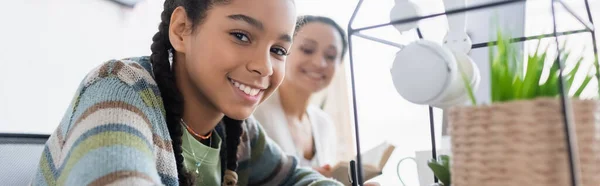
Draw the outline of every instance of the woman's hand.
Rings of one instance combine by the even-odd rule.
[[[332,175],[332,169],[330,165],[328,164],[325,165],[321,167],[316,167],[312,168],[314,169],[326,177],[330,178]]]

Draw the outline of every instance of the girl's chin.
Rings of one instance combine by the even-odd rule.
[[[229,113],[225,113],[225,116],[228,118],[236,120],[245,120],[249,118],[254,110],[254,108],[251,109],[252,112],[245,112]]]
[[[317,93],[325,89],[325,87],[318,86],[314,85],[307,85],[302,87],[301,86],[302,91],[309,92],[315,94],[313,93]]]

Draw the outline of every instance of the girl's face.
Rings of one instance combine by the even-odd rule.
[[[294,39],[294,44],[287,63],[286,76],[285,81],[298,87],[306,92],[315,93],[327,87],[330,83],[333,77],[336,67],[341,63],[342,43],[342,39],[335,28],[327,24],[319,22],[312,22],[306,24],[299,29]]]
[[[241,120],[249,117],[260,103],[273,93],[280,84],[284,76],[286,56],[291,46],[296,20],[295,6],[293,0],[262,0],[258,1],[234,0],[222,5],[216,4],[207,12],[206,16],[194,30],[188,29],[180,37],[174,36],[171,32],[177,32],[177,27],[171,28],[170,39],[178,53],[177,63],[185,67],[189,83],[201,104],[207,104],[231,118]],[[172,16],[171,26],[177,20],[177,16]]]

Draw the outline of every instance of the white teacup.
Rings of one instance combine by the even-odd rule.
[[[397,167],[397,174],[398,178],[402,184],[402,185],[406,186],[400,174],[399,168],[401,164],[402,163],[406,161],[404,160],[411,160],[415,162],[417,166],[417,171],[419,183],[420,186],[431,186],[434,182],[434,175],[430,168],[429,168],[427,164],[430,159],[433,159],[432,154],[430,150],[426,151],[416,151],[415,153],[415,157],[407,157],[400,160],[399,161]],[[442,152],[438,152],[437,156],[442,155],[448,155],[450,154],[446,152],[445,153],[443,149]]]

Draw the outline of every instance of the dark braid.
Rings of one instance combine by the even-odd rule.
[[[169,50],[174,50],[170,42],[168,35],[170,20],[172,14],[176,7],[182,6],[186,10],[187,16],[192,22],[192,30],[196,25],[200,24],[208,9],[215,3],[222,3],[227,1],[215,0],[166,0],[164,3],[164,9],[161,15],[161,22],[158,27],[159,31],[154,35],[151,47],[151,61],[153,68],[153,72],[162,97],[166,113],[166,123],[172,140],[172,144],[178,171],[179,184],[185,186],[194,184],[193,177],[185,169],[183,164],[184,160],[182,153],[182,139],[183,131],[180,122],[183,112],[183,98],[175,83],[175,75],[169,63]],[[229,162],[235,162],[238,158],[227,161]],[[239,140],[235,143],[239,144]]]
[[[243,121],[237,120],[232,119],[228,117],[224,117],[223,121],[224,121],[226,128],[225,130],[226,134],[226,155],[227,159],[226,164],[227,169],[234,171],[236,171],[238,167],[237,158],[237,152],[240,142],[243,131],[242,126]]]
[[[171,68],[168,60],[169,52],[173,48],[168,38],[168,29],[171,15],[174,9],[174,1],[166,0],[164,4],[164,10],[161,14],[161,22],[159,25],[159,31],[153,36],[153,43],[151,46],[151,60],[156,81],[158,85],[165,108],[166,114],[166,120],[171,139],[177,167],[179,182],[180,185],[193,185],[193,177],[184,171],[181,143],[182,145],[182,135],[183,133],[181,125],[179,123],[179,119],[182,115],[182,97],[176,87],[174,79],[174,74]]]
[[[305,15],[303,16],[299,16],[297,20],[296,29],[295,27],[295,32],[297,32],[305,25],[312,22],[318,22],[323,23],[329,25],[333,27],[337,30],[340,35],[342,42],[342,49],[341,58],[343,58],[345,54],[347,47],[346,33],[342,27],[338,25],[335,21],[330,18],[321,16]]]

